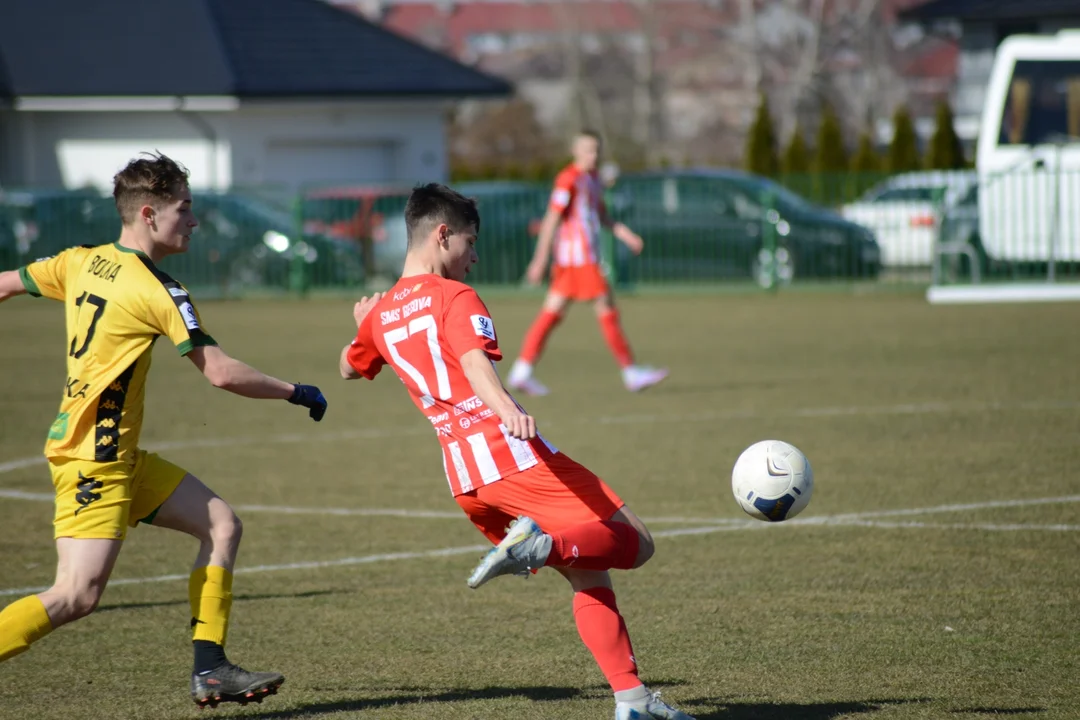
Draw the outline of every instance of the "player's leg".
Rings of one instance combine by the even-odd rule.
[[[56,578],[52,587],[43,593],[19,599],[0,612],[0,660],[5,660],[24,651],[55,628],[85,616],[95,609],[110,575],[127,529],[132,494],[133,475],[127,462],[100,463],[54,457],[49,464],[56,495],[54,507],[54,529],[58,558]]]
[[[626,623],[620,613],[607,567],[640,567],[653,555],[653,540],[644,522],[599,478],[560,452],[539,466],[458,497],[458,501],[474,523],[497,546],[482,562],[478,572],[495,555],[524,561],[522,572],[550,565],[568,579],[574,592],[573,609],[577,632],[611,685],[616,701],[616,716],[622,720],[635,717],[692,720],[687,716],[661,702],[640,680]],[[529,517],[519,517],[506,532],[505,523],[524,511],[536,516],[547,532]]]
[[[530,395],[547,395],[548,389],[533,377],[533,370],[540,358],[551,334],[562,319],[569,303],[569,297],[554,287],[547,294],[541,309],[526,333],[521,350],[511,369],[508,378],[508,386],[512,389],[524,392]]]
[[[475,569],[468,581],[470,587],[476,588],[493,578],[505,574],[524,574],[544,566],[595,571],[636,568],[644,564],[653,554],[653,539],[646,526],[599,477],[562,453],[557,453],[545,462],[501,481],[478,489],[475,494],[485,505],[498,508],[507,517],[517,517],[500,540]]]
[[[629,391],[636,392],[656,384],[667,377],[667,370],[638,365],[634,364],[634,357],[628,340],[622,327],[619,312],[615,303],[613,291],[601,277],[603,284],[603,292],[594,299],[594,309],[604,339],[621,370],[624,384]]]
[[[583,643],[591,653],[612,689],[616,703],[616,720],[656,718],[663,720],[693,720],[693,718],[661,701],[658,693],[651,692],[640,678],[635,654],[625,621],[619,610],[609,573],[605,571],[591,571],[565,567],[556,569],[569,581],[574,593],[573,608],[575,624]],[[630,513],[625,519],[637,518]]]
[[[232,599],[232,572],[242,534],[242,524],[229,505],[198,479],[155,455],[149,455],[145,467],[146,480],[137,499],[133,513],[144,514],[142,522],[186,533],[199,541],[200,547],[189,578],[189,597],[192,619],[194,663],[191,685],[193,698],[197,704],[215,706],[219,701],[258,702],[266,695],[274,693],[285,679],[279,672],[250,672],[229,662],[225,650]],[[179,473],[182,477],[162,503],[155,504],[163,488],[168,488]]]
[[[81,539],[61,536],[56,541],[58,560],[55,582],[49,589],[39,594],[25,597],[9,605],[0,612],[0,663],[23,652],[54,629],[90,614],[97,606],[122,545],[122,540],[108,539]]]

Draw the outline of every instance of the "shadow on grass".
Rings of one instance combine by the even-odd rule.
[[[290,598],[302,598],[356,592],[351,590],[315,590],[306,592],[271,594],[241,594],[233,596],[233,603],[249,601]],[[161,607],[182,606],[186,607],[190,604],[188,599],[181,600],[177,600],[107,604],[101,605],[94,611],[98,614],[108,612]]]
[[[976,708],[961,708],[949,710],[950,714],[966,714],[981,715],[1004,716],[1032,714],[1047,712],[1045,707],[1010,708],[974,707]]]
[[[564,701],[587,697],[596,698],[598,688],[540,687],[488,687],[483,688],[434,691],[421,688],[395,688],[396,693],[408,693],[376,698],[360,698],[298,705],[288,709],[251,714],[245,712],[242,717],[266,720],[313,717],[338,713],[369,711],[384,707],[417,704],[440,703],[517,698],[538,702]]]
[[[693,713],[696,720],[829,720],[843,716],[875,713],[892,706],[930,702],[928,698],[904,699],[881,699],[858,701],[810,703],[757,703],[729,702],[699,698],[684,702],[686,712]],[[704,712],[694,711],[696,706],[722,706],[719,710]]]

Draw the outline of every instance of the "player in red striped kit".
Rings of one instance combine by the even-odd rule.
[[[557,175],[547,212],[541,224],[536,251],[526,273],[526,281],[536,286],[542,281],[550,255],[551,263],[551,283],[541,311],[528,330],[519,355],[508,376],[508,386],[531,395],[545,395],[549,390],[532,375],[550,335],[563,317],[570,302],[592,301],[604,339],[621,369],[623,382],[627,390],[638,391],[661,382],[668,375],[666,370],[636,365],[631,348],[623,330],[612,292],[600,263],[600,244],[601,226],[610,227],[615,237],[637,255],[643,248],[643,240],[624,224],[610,221],[602,196],[603,190],[597,171],[601,147],[600,135],[592,131],[584,131],[577,136],[572,146],[573,162]]]
[[[475,247],[480,221],[475,202],[442,185],[432,184],[414,189],[405,210],[409,247],[401,279],[385,293],[362,299],[353,309],[358,328],[355,339],[343,349],[338,364],[345,379],[373,378],[388,364],[430,423],[442,447],[444,469],[453,496],[476,527],[495,545],[468,580],[474,588],[501,574],[527,574],[549,565],[572,584],[575,621],[582,638],[616,693],[616,720],[636,718],[693,719],[664,703],[641,682],[626,625],[619,613],[608,570],[641,567],[653,554],[653,542],[647,527],[600,478],[556,449],[537,432],[535,420],[507,393],[494,366],[502,357],[490,313],[475,291],[462,282],[478,258]]]

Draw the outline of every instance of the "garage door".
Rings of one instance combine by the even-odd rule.
[[[395,146],[390,143],[328,141],[312,140],[269,141],[266,149],[264,178],[271,183],[281,183],[294,187],[304,184],[345,183],[383,183],[395,180]]]

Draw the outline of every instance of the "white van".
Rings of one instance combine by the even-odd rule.
[[[1080,28],[1043,36],[1016,35],[1006,38],[997,49],[986,96],[977,148],[976,167],[979,177],[979,223],[982,248],[990,260],[1012,262],[1080,262]]]

